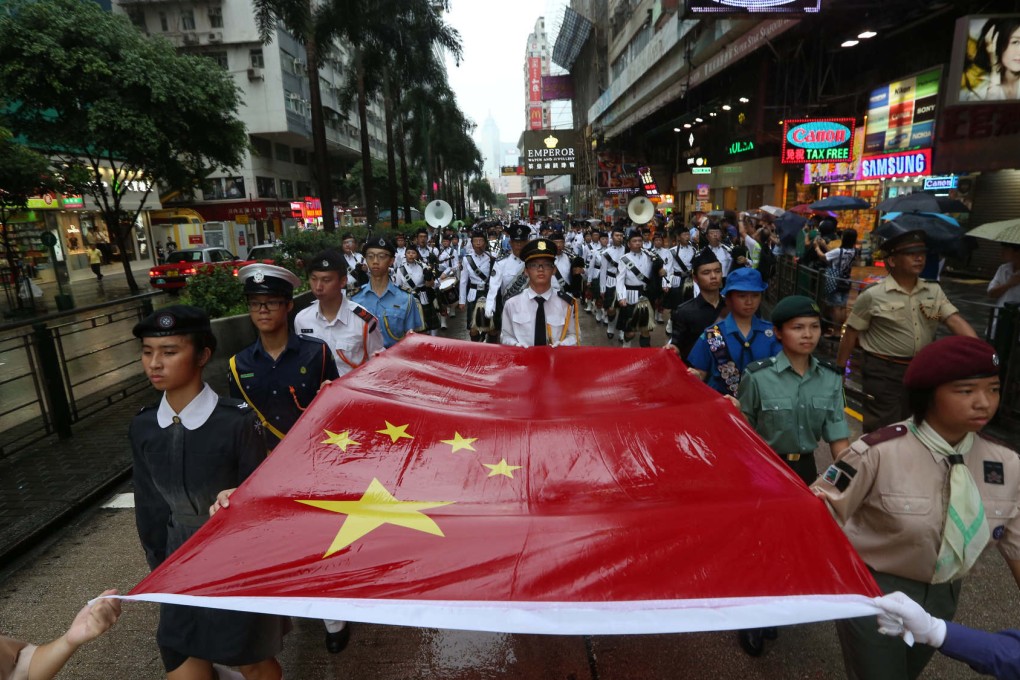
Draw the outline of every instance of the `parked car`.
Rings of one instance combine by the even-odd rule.
[[[167,255],[165,263],[151,268],[149,272],[151,286],[163,290],[178,290],[184,288],[188,278],[197,272],[210,267],[232,267],[235,277],[239,268],[250,262],[249,260],[241,260],[235,255],[226,249],[218,247],[207,247],[205,248],[190,248],[175,251]]]
[[[262,260],[270,263],[274,261],[276,257],[281,256],[281,250],[276,246],[272,244],[265,244],[252,247],[248,252],[248,258],[251,260]]]

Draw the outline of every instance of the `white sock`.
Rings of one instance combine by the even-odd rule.
[[[244,680],[243,674],[228,667],[217,664],[213,664],[214,671],[218,680]]]
[[[347,623],[346,621],[328,620],[322,620],[328,633],[338,633],[346,627]]]

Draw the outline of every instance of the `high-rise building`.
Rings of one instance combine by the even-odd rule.
[[[486,176],[490,178],[498,178],[500,174],[500,166],[503,153],[500,138],[500,132],[497,124],[490,112],[480,129],[480,147],[484,160],[483,170]]]
[[[213,173],[193,201],[175,203],[196,210],[205,221],[237,222],[252,225],[251,235],[263,242],[292,222],[291,202],[320,194],[313,180],[311,114],[306,54],[302,44],[280,27],[269,46],[260,42],[251,2],[223,3],[219,0],[114,0],[114,11],[124,13],[144,33],[169,39],[180,51],[212,59],[233,77],[241,91],[242,105],[238,114],[249,132],[251,147],[241,166],[228,173]],[[340,46],[335,57],[323,64],[318,74],[330,154],[353,161],[360,158],[360,126],[355,106],[346,112],[340,105],[339,96],[350,55]],[[372,101],[367,112],[372,156],[382,159],[385,154],[385,130],[381,106]]]
[[[542,77],[550,75],[551,61],[551,48],[549,44],[545,26],[545,18],[540,16],[536,22],[534,31],[528,36],[524,68],[525,90],[525,129],[533,130],[550,128],[552,124],[550,103],[542,101]]]

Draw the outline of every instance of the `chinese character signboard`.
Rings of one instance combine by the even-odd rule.
[[[938,67],[873,90],[870,96],[864,150],[864,154],[884,154],[903,150],[931,148],[937,109],[938,92],[942,70]]]
[[[570,75],[558,75],[556,76],[543,76],[541,79],[541,93],[543,101],[562,100],[568,100],[574,98],[574,91],[572,79]]]
[[[855,123],[854,118],[834,118],[830,119],[811,119],[785,120],[781,159],[782,164],[804,164],[810,162],[831,162],[836,161],[849,162],[852,158]]]
[[[648,167],[640,167],[638,170],[639,178],[645,196],[650,197],[659,197],[659,192],[650,168]]]
[[[525,175],[532,176],[576,174],[580,155],[579,151],[583,142],[580,132],[573,130],[540,130],[525,132],[523,136],[523,152]]]
[[[541,58],[537,57],[528,57],[529,102],[533,103],[542,101],[542,75]]]
[[[696,14],[703,13],[740,15],[757,14],[791,14],[818,13],[821,5],[821,0],[688,0],[689,11]]]
[[[501,166],[501,176],[512,176],[523,175],[525,174],[523,166]]]

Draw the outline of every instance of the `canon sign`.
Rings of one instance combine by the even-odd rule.
[[[801,164],[811,162],[848,162],[854,157],[852,152],[855,127],[855,118],[840,118],[838,119],[823,119],[785,120],[785,130],[781,160],[785,164]]]

